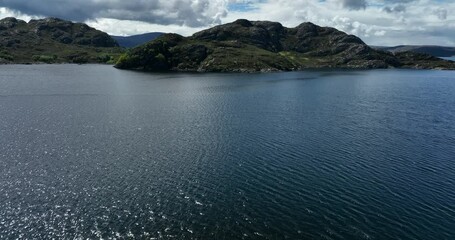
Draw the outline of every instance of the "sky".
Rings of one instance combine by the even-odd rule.
[[[187,36],[206,28],[220,24],[227,23],[240,19],[277,21],[288,27],[294,27],[303,22],[312,22],[319,25],[334,27],[351,34],[357,35],[370,45],[387,46],[410,44],[415,45],[434,45],[455,46],[455,0],[76,0],[0,0],[0,18],[9,17],[16,17],[27,21],[34,18],[57,17],[73,21],[84,22],[93,27],[113,35],[131,35],[149,32],[172,32]]]

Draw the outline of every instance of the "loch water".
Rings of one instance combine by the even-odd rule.
[[[442,57],[442,59],[453,61],[455,61],[455,56],[451,56],[453,57]]]
[[[360,71],[314,71],[250,74],[232,74],[150,73],[120,70],[104,65],[0,65],[0,239],[289,239],[420,239],[455,240],[455,71],[382,70]]]

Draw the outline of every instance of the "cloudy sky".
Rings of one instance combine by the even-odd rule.
[[[288,27],[293,27],[303,22],[312,22],[319,25],[335,27],[346,32],[357,35],[370,45],[426,44],[455,46],[455,0],[449,0],[76,0],[0,0],[0,18],[14,16],[25,20],[50,16],[84,22],[94,27],[114,35],[130,35],[153,31],[174,32],[184,35],[189,35],[200,30],[217,24],[230,22],[240,18],[244,18],[252,20],[263,20],[278,21]]]

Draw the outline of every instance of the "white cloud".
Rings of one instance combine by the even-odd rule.
[[[296,0],[292,1],[276,0],[261,3],[257,3],[255,10],[246,14],[253,19],[264,19],[281,22],[286,26],[293,27],[304,21],[309,21],[319,25],[334,27],[352,34],[356,34],[366,42],[373,45],[425,44],[446,45],[455,46],[455,16],[447,13],[455,12],[455,2],[423,0],[367,0],[365,8],[361,7],[356,10],[344,6],[345,1],[337,0]],[[244,13],[230,12],[223,21],[230,21],[242,17]],[[391,10],[386,12],[385,8]]]
[[[82,21],[99,18],[111,18],[123,20],[131,20],[142,21],[164,25],[174,24],[195,27],[203,26],[215,23],[220,23],[222,18],[227,14],[227,8],[228,0],[126,0],[58,0],[1,0],[0,7],[6,7],[10,9],[14,9],[28,15],[41,15],[58,17],[76,21]]]
[[[13,17],[24,20],[24,21],[28,21],[35,18],[39,18],[43,16],[35,16],[23,14],[17,11],[12,10],[4,7],[0,7],[0,19],[2,19],[8,17]]]
[[[42,6],[38,3],[45,0],[1,0],[0,7],[4,6],[8,1],[10,9],[21,10],[21,13],[3,8],[0,12],[0,16],[14,15],[23,18],[29,19],[31,15],[39,15],[50,16],[52,12],[63,13],[70,11],[73,19],[84,19],[90,25],[112,34],[123,35],[128,35],[154,31],[175,32],[184,35],[189,35],[201,29],[221,23],[231,22],[239,18],[244,18],[252,20],[263,20],[278,21],[289,27],[293,27],[303,22],[309,21],[319,25],[334,27],[352,34],[356,34],[369,44],[378,45],[418,44],[455,45],[455,16],[450,13],[455,11],[455,1],[415,0],[268,0],[158,0],[154,1],[138,0],[93,0],[67,1],[66,8],[61,7],[49,8],[49,4]],[[84,7],[89,8],[79,14]],[[65,0],[46,0],[61,2]]]
[[[90,20],[85,23],[95,28],[102,30],[114,35],[124,36],[133,35],[140,33],[154,32],[177,33],[186,36],[190,35],[197,31],[203,30],[203,27],[197,28],[190,28],[186,26],[176,25],[175,24],[169,25],[165,25],[155,24],[144,22],[138,21],[124,20],[120,20],[108,18],[98,18],[100,19]]]

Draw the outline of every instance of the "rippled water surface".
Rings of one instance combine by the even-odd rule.
[[[404,70],[301,72],[261,74],[156,74],[116,70],[109,66],[87,65],[32,65],[28,66],[0,66],[0,239],[114,239],[357,239],[455,239],[455,71],[414,71]]]

